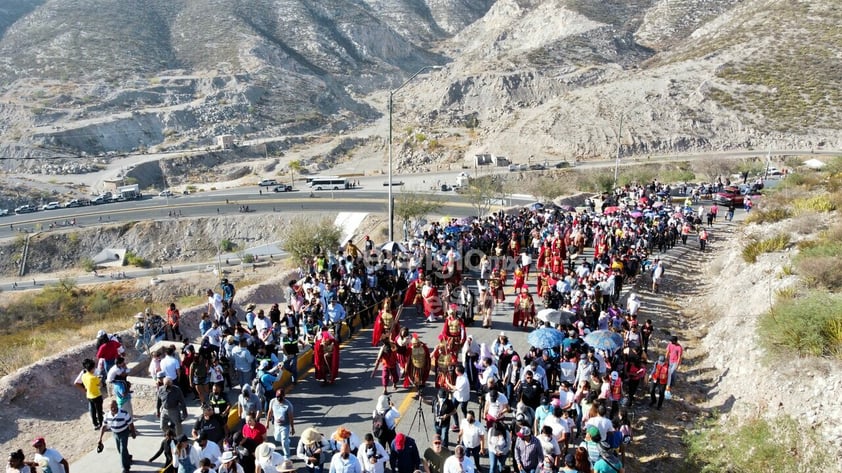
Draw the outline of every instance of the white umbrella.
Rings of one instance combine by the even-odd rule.
[[[394,241],[390,241],[385,244],[380,248],[383,250],[392,253],[400,252],[403,253],[407,252],[407,249],[400,243]]]
[[[536,317],[540,320],[545,323],[554,325],[560,323],[561,317],[561,312],[557,310],[553,309],[543,309],[536,314]]]

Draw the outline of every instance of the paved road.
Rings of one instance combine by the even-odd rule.
[[[323,386],[312,378],[312,372],[308,373],[296,386],[292,386],[288,398],[294,405],[296,412],[296,432],[300,434],[305,428],[313,426],[328,435],[340,426],[345,426],[361,436],[371,429],[371,412],[381,391],[379,370],[374,378],[370,377],[377,350],[371,346],[371,330],[367,328],[342,344],[340,357],[341,361],[340,376],[336,384],[331,386]],[[402,415],[397,429],[417,439],[421,452],[429,446],[426,431],[432,439],[432,417],[429,404],[422,404],[423,418],[415,418],[419,404],[409,390],[400,389],[391,397]],[[468,329],[478,342],[491,344],[500,330],[506,330],[514,344],[522,350],[526,349],[526,331],[514,331],[511,326],[512,297],[508,296],[506,304],[498,304],[495,314],[495,327],[491,330],[474,327]],[[130,441],[130,450],[136,460],[146,460],[158,449],[160,438],[154,414],[146,413],[137,413],[140,438]],[[90,453],[72,464],[71,470],[98,473],[119,471],[119,456],[111,439],[106,437],[105,450],[102,454]],[[420,336],[432,349],[437,335],[441,329],[442,323],[426,324],[421,317],[408,317],[400,321]],[[132,472],[157,472],[161,465],[151,465],[144,461],[137,461],[132,468]],[[191,422],[198,417],[198,406],[194,400],[189,410]],[[424,393],[425,399],[435,395],[430,381]],[[92,451],[98,434],[86,431],[79,435],[91,436]],[[295,464],[304,472],[303,466],[300,461]],[[298,441],[297,435],[293,442],[293,449]],[[474,402],[470,407],[476,411],[477,406]]]

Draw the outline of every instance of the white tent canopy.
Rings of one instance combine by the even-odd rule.
[[[823,162],[817,159],[811,159],[806,161],[802,164],[807,167],[811,169],[816,169],[814,170],[820,169],[826,166],[826,163]]]

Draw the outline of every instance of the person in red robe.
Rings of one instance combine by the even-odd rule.
[[[376,317],[374,323],[372,335],[372,346],[377,346],[381,344],[384,339],[390,340],[394,340],[395,335],[400,332],[400,326],[396,316],[392,311],[391,305],[391,301],[388,297],[383,301],[382,308]]]
[[[534,318],[536,314],[535,304],[533,298],[529,293],[527,287],[523,287],[520,294],[516,297],[514,302],[513,323],[515,327],[521,326],[525,327],[534,323]]]
[[[551,248],[548,241],[544,240],[540,248],[536,263],[538,271],[542,271],[549,263],[549,259],[551,252]]]
[[[564,261],[559,254],[553,254],[551,261],[550,269],[553,274],[563,274],[564,270]]]
[[[395,390],[397,390],[398,374],[398,362],[393,343],[387,340],[383,340],[380,350],[376,360],[374,370],[376,370],[379,364],[381,367],[381,380],[383,388],[383,395],[388,394],[388,385],[391,383]]]
[[[314,357],[315,379],[322,380],[323,384],[333,384],[338,376],[339,362],[339,344],[330,332],[328,327],[323,327],[321,333],[316,339],[314,345]]]
[[[422,391],[429,376],[431,360],[429,348],[419,338],[417,334],[413,334],[411,339],[403,386],[406,387],[414,386],[418,389],[418,393]]]
[[[448,351],[455,353],[463,346],[467,336],[463,320],[458,317],[455,309],[449,308],[447,312],[447,317],[444,322],[440,336],[444,338]]]
[[[516,294],[519,292],[520,288],[524,286],[525,282],[525,273],[522,267],[517,267],[514,272],[514,286],[513,284],[514,292],[512,293]]]
[[[432,278],[428,278],[424,284],[421,294],[424,301],[424,314],[428,322],[435,322],[437,318],[441,318],[443,315],[443,303],[439,295],[438,290],[432,282]]]

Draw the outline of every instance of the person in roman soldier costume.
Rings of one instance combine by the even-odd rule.
[[[550,290],[549,279],[550,279],[549,268],[545,268],[541,274],[539,274],[537,284],[537,292],[539,297],[545,297]]]
[[[456,354],[448,351],[447,344],[444,336],[440,335],[438,344],[431,355],[431,360],[435,367],[436,376],[435,381],[436,388],[447,388],[447,382],[451,383],[455,382],[455,372],[453,371],[457,362]]]
[[[423,269],[418,269],[418,277],[409,281],[404,297],[404,301],[403,302],[405,306],[409,306],[413,305],[420,308],[423,303],[423,299],[421,295],[423,284]]]
[[[372,336],[372,346],[379,346],[384,339],[392,341],[400,330],[400,326],[396,316],[391,309],[391,301],[388,297],[383,301],[382,308],[375,319]]]
[[[514,294],[518,294],[520,288],[524,286],[525,282],[525,273],[522,267],[515,268],[514,275]]]
[[[452,307],[447,310],[447,317],[442,328],[441,334],[444,338],[448,350],[452,353],[458,352],[464,343],[466,336],[466,332],[463,320],[457,316],[456,310]]]
[[[421,294],[423,298],[424,310],[424,314],[428,322],[434,322],[437,318],[441,318],[443,315],[443,303],[439,295],[438,290],[432,282],[432,278],[427,278],[422,289]]]
[[[403,385],[405,388],[413,385],[417,387],[419,392],[422,391],[429,376],[431,361],[430,351],[426,344],[421,341],[416,333],[412,335],[409,347],[409,354],[407,362]]]
[[[539,250],[538,256],[536,261],[538,271],[542,271],[549,263],[549,259],[551,252],[551,248],[548,241],[544,240]]]
[[[566,259],[567,250],[567,246],[565,243],[563,238],[557,237],[553,242],[552,249],[552,253],[558,255],[562,260]]]
[[[491,293],[494,298],[495,302],[505,302],[505,296],[503,290],[503,284],[498,270],[494,270],[489,281],[489,286]]]
[[[322,380],[323,384],[333,384],[337,378],[339,365],[339,344],[330,332],[327,327],[323,327],[321,333],[316,339],[314,345],[314,357],[315,379]]]
[[[552,273],[557,274],[564,274],[564,261],[561,256],[557,253],[553,253],[551,260],[550,268]]]
[[[519,238],[518,234],[514,233],[511,238],[509,244],[509,257],[517,257],[520,253],[520,245]]]
[[[534,323],[534,318],[536,313],[535,304],[532,297],[529,293],[527,287],[523,287],[520,294],[516,298],[514,302],[513,325],[516,326],[523,326],[525,327]]]

